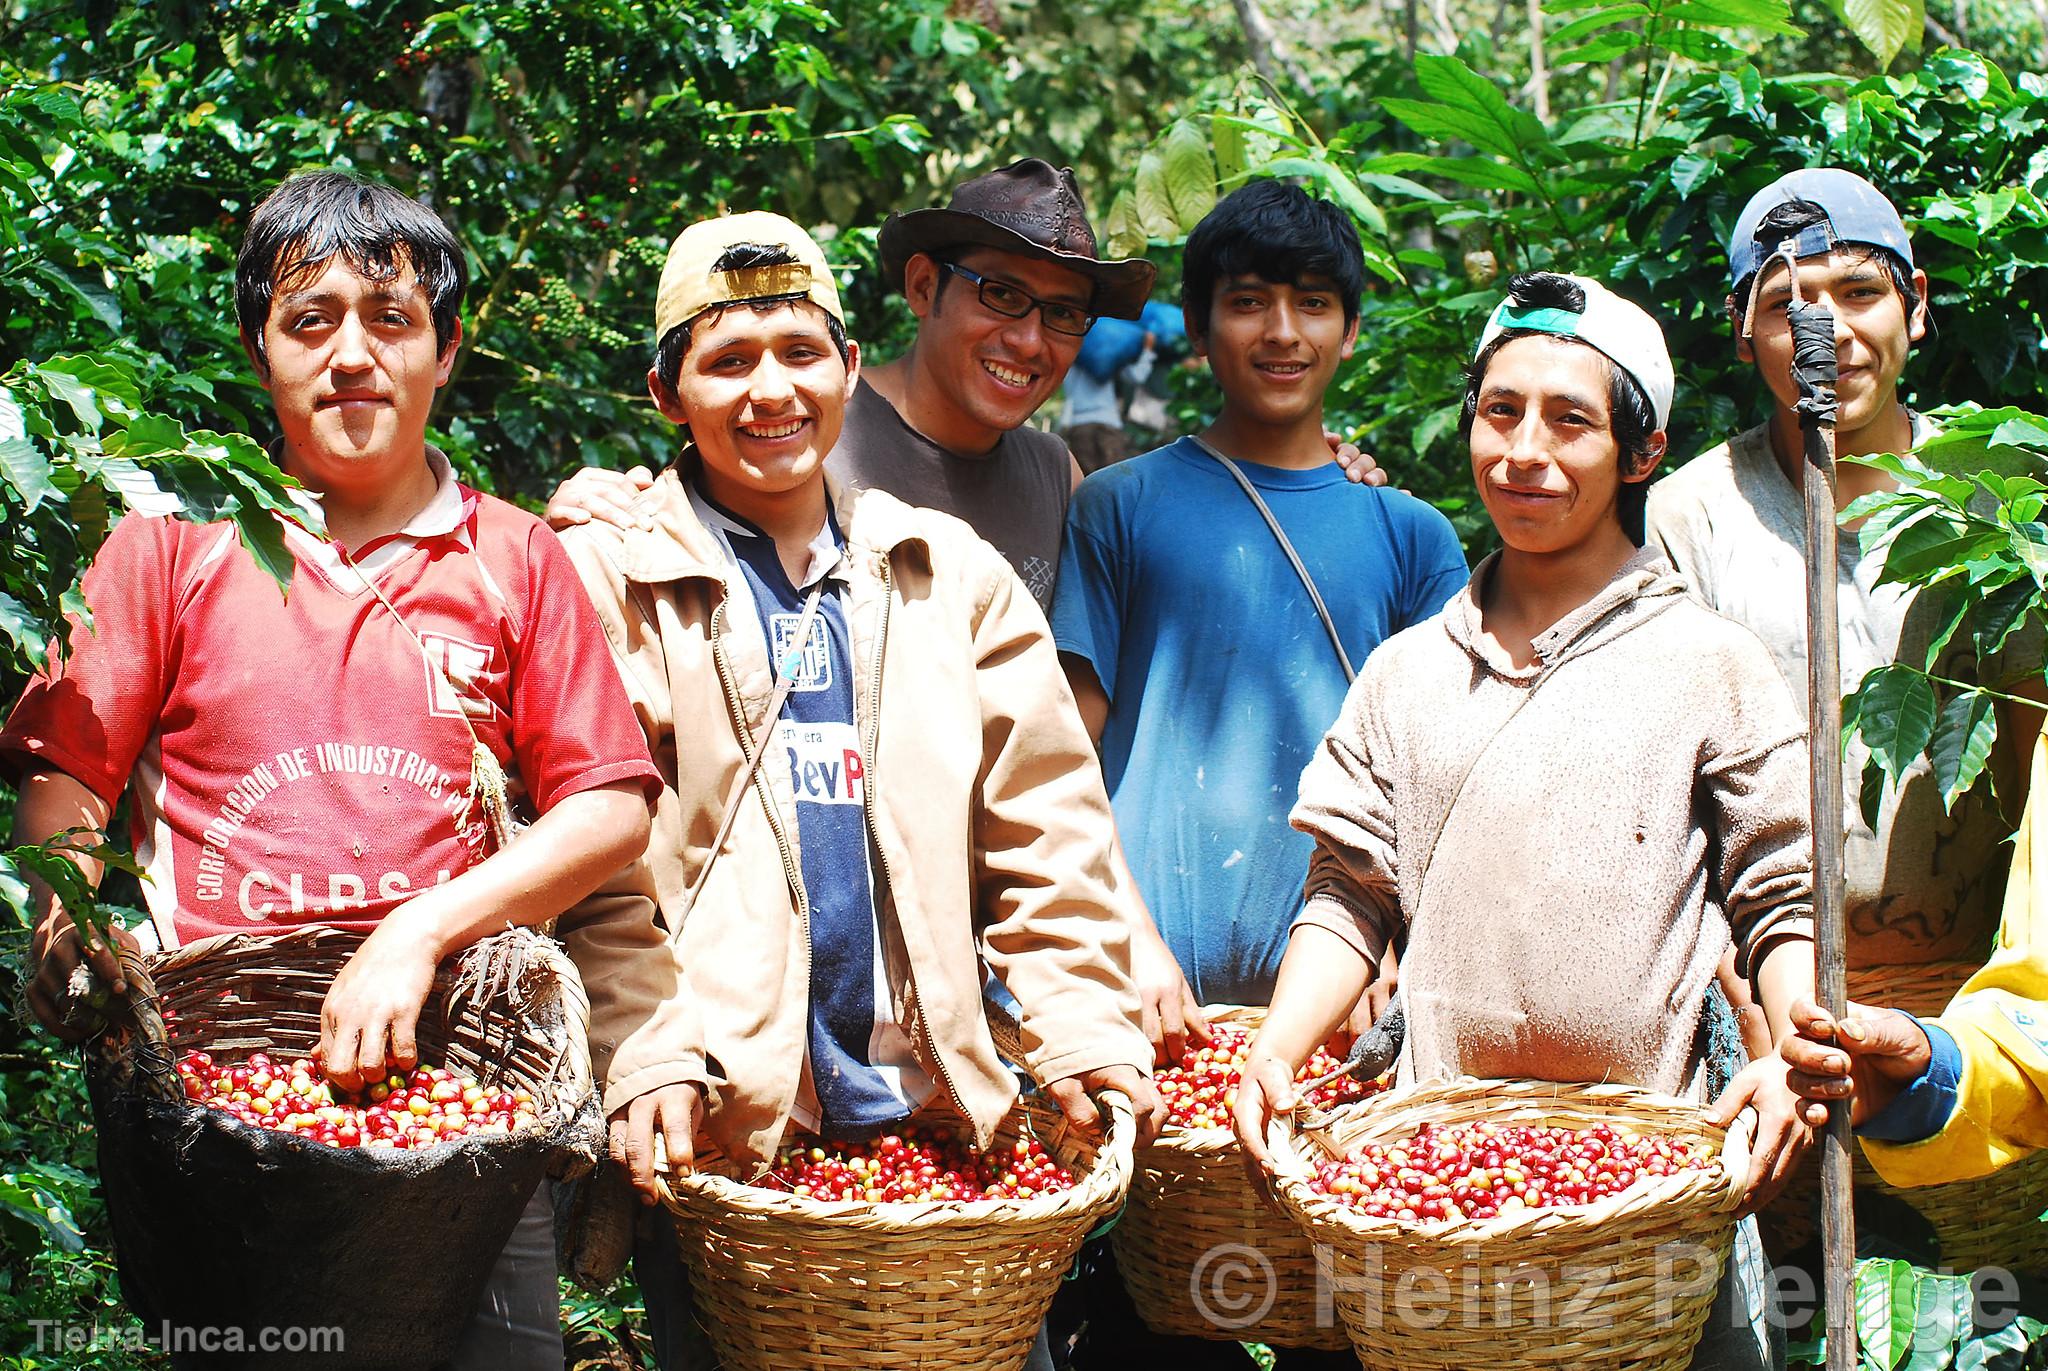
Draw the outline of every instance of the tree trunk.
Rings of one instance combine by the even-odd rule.
[[[1527,0],[1531,65],[1530,83],[1535,113],[1538,120],[1546,124],[1550,121],[1550,105],[1549,76],[1544,42],[1542,0]]]
[[[1283,79],[1303,93],[1311,93],[1313,89],[1304,72],[1285,55],[1267,18],[1256,0],[1232,0],[1245,36],[1250,57],[1256,70],[1271,84],[1277,88],[1283,85]]]
[[[1419,0],[1404,0],[1404,36],[1406,56],[1412,67],[1417,54],[1418,38],[1418,10]]]

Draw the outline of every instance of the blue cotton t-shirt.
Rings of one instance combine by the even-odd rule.
[[[697,513],[724,544],[740,574],[729,583],[734,601],[749,600],[773,662],[792,664],[795,674],[762,765],[787,767],[795,801],[801,876],[809,910],[810,984],[805,1081],[794,1114],[801,1125],[835,1137],[854,1138],[900,1123],[931,1095],[933,1084],[914,1059],[906,1033],[895,1020],[883,978],[876,882],[866,822],[863,757],[856,725],[840,531],[830,518],[812,547],[811,572],[803,587],[792,583],[771,537],[692,490]],[[826,586],[804,642],[797,642],[804,601],[820,580]],[[731,611],[743,623],[748,608],[736,602]]]
[[[1101,755],[1120,835],[1142,895],[1196,995],[1205,1003],[1267,1004],[1302,893],[1313,843],[1288,825],[1302,769],[1340,710],[1348,687],[1340,662],[1299,578],[1251,501],[1216,460],[1186,438],[1088,477],[1073,496],[1052,618],[1057,647],[1090,663],[1110,701]],[[1464,556],[1449,522],[1429,505],[1402,492],[1350,483],[1336,463],[1306,471],[1239,463],[1293,543],[1324,598],[1355,669],[1384,638],[1435,615],[1469,577]]]

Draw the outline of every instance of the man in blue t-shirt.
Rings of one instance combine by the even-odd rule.
[[[1184,252],[1183,309],[1194,350],[1207,358],[1223,396],[1221,415],[1203,432],[1090,475],[1072,499],[1052,618],[1055,639],[1089,731],[1098,741],[1122,845],[1161,937],[1199,1003],[1266,1005],[1302,895],[1313,843],[1288,824],[1303,767],[1341,709],[1351,673],[1386,636],[1435,615],[1468,578],[1463,553],[1446,518],[1406,493],[1349,482],[1324,438],[1323,395],[1355,343],[1364,267],[1356,231],[1342,211],[1282,182],[1262,181],[1228,195],[1191,233]],[[1251,1367],[1238,1344],[1151,1335],[1100,1266],[1089,1283],[1088,1325],[1077,1368],[1172,1362],[1185,1369]],[[1281,1368],[1352,1365],[1350,1355],[1280,1349]],[[1262,505],[1301,561],[1298,572]],[[1317,586],[1328,628],[1301,573]]]
[[[1312,844],[1287,823],[1303,765],[1339,711],[1352,669],[1385,637],[1434,615],[1468,577],[1463,553],[1446,518],[1400,491],[1349,483],[1323,438],[1323,394],[1355,341],[1364,267],[1355,231],[1342,211],[1282,182],[1255,182],[1222,200],[1188,237],[1182,301],[1193,346],[1208,359],[1223,394],[1222,413],[1207,430],[1089,477],[1073,499],[1053,616],[1054,633],[1085,719],[1099,743],[1123,845],[1156,924],[1201,1003],[1266,1004],[1302,891]],[[1341,656],[1294,564],[1238,475],[1257,492],[1319,590],[1342,648]]]

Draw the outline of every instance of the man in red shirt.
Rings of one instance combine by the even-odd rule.
[[[37,842],[76,827],[101,832],[125,789],[156,944],[167,947],[221,932],[273,933],[312,922],[368,933],[327,994],[319,1055],[345,1087],[416,1062],[415,1026],[438,962],[494,931],[552,920],[643,849],[658,780],[594,614],[558,541],[537,519],[457,483],[445,457],[424,442],[429,408],[457,353],[465,272],[459,244],[429,210],[387,188],[324,172],[290,179],[256,211],[237,265],[237,305],[246,349],[272,399],[281,435],[272,456],[305,487],[305,524],[280,520],[294,562],[288,598],[240,545],[234,525],[127,515],[114,530],[83,582],[94,620],[26,691],[0,736],[0,756],[21,772],[16,841]],[[501,1258],[458,1365],[559,1368],[562,1355],[545,1189]],[[659,1003],[665,950],[645,908],[636,927],[611,926],[584,942],[586,978],[597,990],[592,1037],[615,1086],[610,1109],[652,1090],[683,1107],[688,1093],[656,1063],[611,1061],[609,1048],[638,1022],[619,1018],[622,1000]],[[82,958],[118,987],[120,967],[110,947],[90,946],[48,889],[36,891],[31,1008],[59,1036],[79,1036],[66,1017],[68,978]],[[499,848],[484,807],[489,753],[538,817],[514,842]]]

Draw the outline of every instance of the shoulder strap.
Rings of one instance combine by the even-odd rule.
[[[745,795],[759,769],[768,744],[794,682],[826,584],[822,577],[806,598],[789,651],[774,663],[776,682],[766,707],[764,724],[748,750],[745,762],[728,796],[722,816],[703,865],[683,898],[668,937],[672,943],[680,938],[688,914],[707,883],[709,875],[728,838]]]
[[[1355,681],[1356,675],[1333,619],[1311,575],[1275,516],[1238,464],[1198,436],[1191,436],[1190,441],[1225,468],[1231,475],[1261,516],[1303,585],[1315,611],[1323,625],[1348,683]]]
[[[472,740],[471,803],[480,805],[491,835],[500,851],[509,844],[515,833],[505,772],[493,753],[477,733],[462,702],[462,692],[414,629],[378,585],[375,577],[344,554],[349,566],[361,577],[379,603],[399,624],[413,641],[431,671],[435,671],[448,686],[457,703],[457,712]]]

